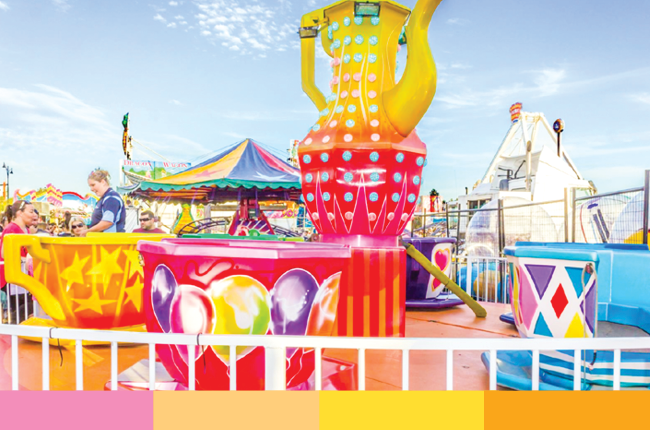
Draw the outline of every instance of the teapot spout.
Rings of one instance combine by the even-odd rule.
[[[413,131],[428,109],[435,95],[437,75],[435,65],[428,41],[428,28],[433,14],[442,0],[419,0],[412,12],[406,31],[406,38],[408,46],[407,66],[401,80],[394,88],[384,93],[383,98],[384,109],[389,120],[394,127],[402,136],[406,137]]]

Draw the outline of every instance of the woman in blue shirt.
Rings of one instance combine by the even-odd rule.
[[[125,206],[121,196],[110,187],[109,180],[110,176],[108,172],[104,170],[98,169],[90,173],[88,180],[88,184],[92,192],[98,196],[99,200],[92,215],[90,227],[86,232],[125,232],[125,223],[126,217]]]

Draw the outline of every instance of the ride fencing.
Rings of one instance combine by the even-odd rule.
[[[583,197],[576,196],[576,189],[566,189],[564,199],[560,200],[513,205],[501,200],[488,203],[479,209],[459,210],[446,210],[444,214],[424,214],[414,218],[414,224],[422,227],[412,229],[412,236],[429,236],[452,237],[456,239],[456,248],[454,280],[470,294],[480,300],[508,303],[507,291],[508,267],[503,256],[503,249],[520,241],[533,242],[617,243],[648,244],[648,223],[650,208],[650,169],[645,174],[645,182],[643,187]]]
[[[6,291],[2,291],[2,303],[0,303],[0,309],[2,309],[0,320],[9,324],[19,324],[22,322],[27,320],[34,311],[35,302],[33,299],[32,295],[22,288],[7,284]]]
[[[647,233],[644,239],[643,233],[644,225],[647,232],[647,210],[649,202],[646,194],[646,186],[632,189],[577,198],[573,199],[572,216],[572,223],[574,227],[570,241],[578,243],[647,243]]]
[[[229,370],[231,391],[237,390],[237,367],[236,346],[261,347],[265,348],[265,390],[286,390],[286,348],[307,348],[315,350],[315,390],[320,391],[322,387],[322,362],[323,350],[327,348],[356,350],[358,363],[357,372],[359,391],[365,390],[366,376],[366,350],[388,350],[401,351],[401,390],[409,390],[410,370],[410,352],[415,351],[445,351],[445,386],[447,390],[454,390],[454,351],[481,353],[486,351],[490,363],[496,363],[498,351],[528,351],[532,352],[531,385],[532,390],[540,390],[540,352],[559,351],[574,351],[573,376],[573,389],[579,391],[583,385],[582,373],[591,365],[582,359],[582,352],[592,350],[613,351],[613,369],[612,390],[621,390],[621,350],[650,349],[650,338],[547,338],[527,339],[505,338],[362,338],[340,337],[240,335],[198,335],[87,330],[7,325],[0,325],[0,339],[4,336],[10,336],[10,369],[12,390],[19,390],[20,344],[19,335],[42,339],[42,390],[50,390],[50,339],[75,340],[75,386],[78,391],[84,390],[83,342],[109,342],[111,351],[110,390],[118,390],[118,359],[120,343],[148,345],[149,356],[148,385],[149,390],[156,390],[155,345],[184,345],[188,347],[188,362],[195,362],[195,345],[207,346],[211,345],[228,346],[230,351]],[[490,365],[488,390],[497,390],[497,367]],[[189,390],[195,390],[195,366],[189,366],[188,372]]]
[[[484,302],[509,304],[510,300],[508,287],[509,273],[507,270],[507,259],[498,257],[479,257],[455,256],[452,267],[452,279],[475,300]]]

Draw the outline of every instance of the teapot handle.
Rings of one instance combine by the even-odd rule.
[[[327,104],[325,97],[315,83],[315,56],[316,36],[305,36],[301,35],[301,72],[302,86],[303,90],[313,102],[319,111],[325,110]],[[312,26],[318,25],[319,18],[314,19],[314,16],[322,15],[322,10],[320,10],[304,15],[301,21],[301,25],[302,29]]]
[[[37,236],[16,234],[4,236],[3,244],[5,252],[5,274],[6,282],[24,287],[36,298],[43,309],[49,316],[55,320],[65,320],[65,316],[59,302],[46,287],[46,286],[36,279],[22,272],[21,267],[21,250],[24,246],[30,255],[36,260],[40,260],[44,263],[51,263],[51,258],[50,251],[42,247],[40,240]]]

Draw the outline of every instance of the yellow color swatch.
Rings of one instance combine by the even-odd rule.
[[[425,391],[392,392],[320,392],[320,430],[377,429],[483,429],[484,419],[484,393],[464,391],[448,392]]]

